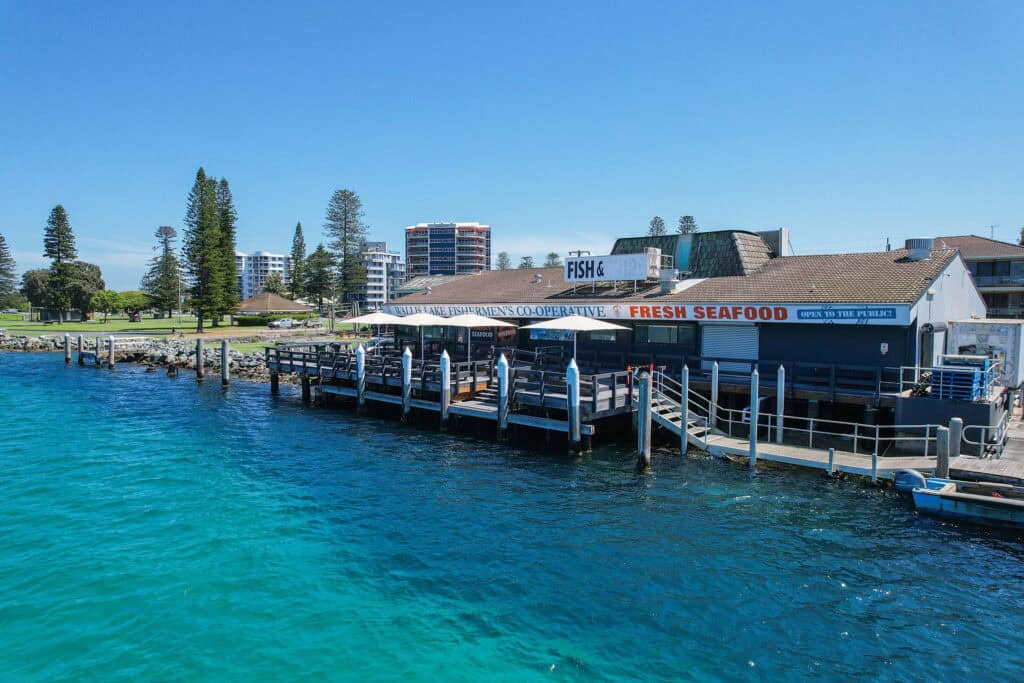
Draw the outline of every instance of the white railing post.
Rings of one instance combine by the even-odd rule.
[[[580,377],[578,367],[574,358],[571,359],[566,371],[568,428],[569,444],[570,453],[578,453],[580,449]],[[597,391],[596,385],[593,391]]]
[[[652,376],[645,370],[640,376],[639,383],[638,410],[639,408],[637,434],[638,468],[644,468],[649,467],[651,462],[652,398]]]
[[[450,358],[446,350],[441,353],[440,362],[440,418],[442,430],[447,427],[451,397],[451,363]]]
[[[751,372],[751,378],[750,391],[751,395],[750,414],[750,432],[749,437],[750,459],[749,461],[751,473],[754,473],[756,469],[757,453],[757,432],[759,417],[759,408],[758,404],[759,396],[759,374],[756,368]]]
[[[499,358],[497,366],[498,402],[498,435],[499,439],[504,438],[508,425],[508,421],[510,397],[510,388],[509,384],[510,376],[510,370],[508,360],[503,352]]]
[[[401,380],[402,402],[402,419],[406,421],[411,409],[411,387],[412,365],[412,352],[407,345],[402,354]]]
[[[948,429],[940,426],[936,431],[937,451],[936,474],[939,478],[948,478],[949,474],[949,456],[950,434]]]
[[[714,361],[712,367],[711,390],[711,403],[709,413],[710,428],[715,428],[717,421],[717,414],[719,391],[719,365],[717,361]]]
[[[65,364],[69,365],[71,362],[72,353],[71,355],[70,337],[68,333],[65,333],[64,336],[63,347],[65,359]]]
[[[682,370],[682,374],[680,396],[681,422],[681,436],[680,443],[681,453],[683,456],[687,452],[688,446],[689,379],[689,370],[684,361]]]
[[[364,345],[360,344],[356,351],[356,379],[357,401],[357,409],[362,410],[365,405],[365,397],[366,381],[365,370],[366,372],[365,361],[366,353]]]
[[[949,427],[949,455],[950,459],[958,458],[961,454],[961,443],[963,436],[963,418],[955,417],[950,420]]]
[[[776,421],[776,443],[783,444],[784,428],[784,409],[785,377],[786,373],[784,365],[780,364],[778,369],[776,395],[777,400]]]

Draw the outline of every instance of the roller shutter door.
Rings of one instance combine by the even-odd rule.
[[[706,357],[757,360],[758,356],[758,327],[754,325],[703,325],[701,331],[701,354]],[[749,372],[749,365],[745,363],[737,363],[719,362],[720,371],[731,372]],[[705,364],[710,368],[711,360]]]

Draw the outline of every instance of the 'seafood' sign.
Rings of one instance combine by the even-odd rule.
[[[649,321],[667,321],[768,323],[910,325],[910,307],[906,305],[778,304],[753,303],[739,304],[643,304],[629,303],[607,304],[387,304],[385,311],[397,315],[408,315],[416,313],[430,313],[444,317],[470,313],[496,318],[517,319],[547,319],[576,315],[599,319]]]

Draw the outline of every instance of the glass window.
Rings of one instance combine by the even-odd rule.
[[[605,331],[596,331],[590,332],[590,340],[596,342],[614,343],[617,339],[617,332],[614,330],[607,330]]]
[[[975,274],[982,277],[990,276],[993,275],[993,263],[990,261],[983,261],[981,262],[977,262]]]
[[[1010,273],[1010,261],[996,261],[993,266],[993,274],[997,276],[1008,276]]]

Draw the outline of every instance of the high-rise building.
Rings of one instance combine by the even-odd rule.
[[[398,290],[405,281],[406,277],[406,265],[400,253],[388,251],[387,242],[367,242],[361,253],[367,274],[367,282],[360,298],[367,310],[378,310],[388,301],[395,298]]]
[[[408,276],[469,274],[491,269],[491,226],[473,222],[458,223],[452,222],[419,223],[406,228],[406,255]]]
[[[267,277],[272,273],[280,273],[283,280],[288,283],[291,272],[291,259],[288,255],[259,251],[249,254],[243,252],[235,251],[238,290],[242,301],[262,292]]]

